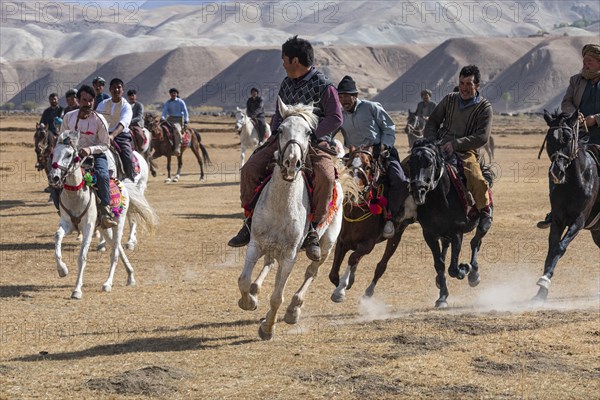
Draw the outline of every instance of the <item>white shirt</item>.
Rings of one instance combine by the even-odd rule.
[[[64,116],[60,131],[76,130],[81,134],[77,146],[78,150],[84,148],[89,147],[92,154],[99,154],[107,151],[109,147],[110,139],[108,131],[108,124],[103,116],[93,111],[86,119],[78,119],[79,110],[73,110]]]

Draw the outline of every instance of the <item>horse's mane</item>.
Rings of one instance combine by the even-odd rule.
[[[304,104],[298,104],[294,105],[288,105],[286,110],[280,110],[281,114],[283,120],[290,116],[300,116],[304,118],[309,124],[311,129],[316,129],[318,122],[318,116],[313,113],[313,106]]]

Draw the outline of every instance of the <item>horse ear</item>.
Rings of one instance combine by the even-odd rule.
[[[544,110],[544,119],[548,125],[550,125],[552,120],[552,119],[549,113],[545,108]]]
[[[288,113],[288,107],[282,100],[280,96],[278,96],[277,101],[279,112],[282,117]]]

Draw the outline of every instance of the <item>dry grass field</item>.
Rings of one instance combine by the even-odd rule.
[[[184,173],[179,183],[165,185],[165,159],[158,159],[159,177],[150,179],[147,197],[160,216],[160,225],[154,237],[142,236],[138,248],[129,255],[136,272],[137,287],[125,287],[126,274],[119,264],[112,293],[100,291],[108,270],[108,254],[90,251],[81,301],[69,300],[75,281],[78,243],[74,234],[65,239],[64,249],[70,275],[59,279],[53,257],[53,237],[59,219],[47,196],[45,177],[34,169],[33,131],[36,117],[11,115],[0,118],[0,399],[149,399],[329,398],[350,399],[600,399],[600,252],[587,232],[580,233],[558,265],[546,304],[534,307],[529,301],[538,289],[535,284],[543,269],[548,231],[536,229],[535,224],[548,210],[547,156],[536,159],[546,125],[540,117],[496,117],[494,131],[497,146],[494,225],[484,242],[480,258],[482,283],[473,289],[465,281],[449,280],[449,309],[433,309],[438,293],[432,259],[417,224],[409,227],[371,301],[360,300],[383,250],[382,246],[363,259],[345,303],[335,304],[329,298],[333,288],[327,278],[332,259],[328,260],[308,293],[300,322],[294,327],[279,321],[272,342],[262,342],[257,335],[258,321],[266,311],[275,273],[267,278],[256,312],[239,310],[237,280],[244,259],[245,249],[229,249],[225,243],[240,227],[239,186],[239,147],[231,118],[201,117],[192,121],[192,126],[200,129],[213,162],[205,182],[199,182],[199,170],[189,150],[184,155]],[[285,306],[303,278],[307,260],[302,254],[287,286]],[[406,155],[406,135],[398,133],[397,148]],[[405,117],[395,116],[402,129]],[[468,258],[466,245],[461,260]]]

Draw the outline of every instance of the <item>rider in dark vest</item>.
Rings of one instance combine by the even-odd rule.
[[[279,95],[285,104],[313,104],[315,113],[319,118],[319,124],[312,134],[313,148],[308,152],[314,175],[313,180],[313,215],[311,227],[303,245],[309,258],[316,261],[320,259],[321,255],[316,227],[325,221],[335,181],[335,169],[330,154],[322,149],[329,147],[332,136],[342,124],[342,113],[336,89],[324,75],[313,67],[314,53],[312,46],[309,42],[296,36],[283,43],[282,49],[283,66],[287,74],[280,87]],[[247,217],[244,225],[235,237],[230,240],[228,244],[233,247],[245,246],[250,241],[251,217],[252,210],[250,203],[255,194],[255,190],[268,174],[267,168],[278,146],[277,129],[283,120],[277,107],[271,125],[273,135],[262,147],[253,154],[241,170],[241,202]]]

